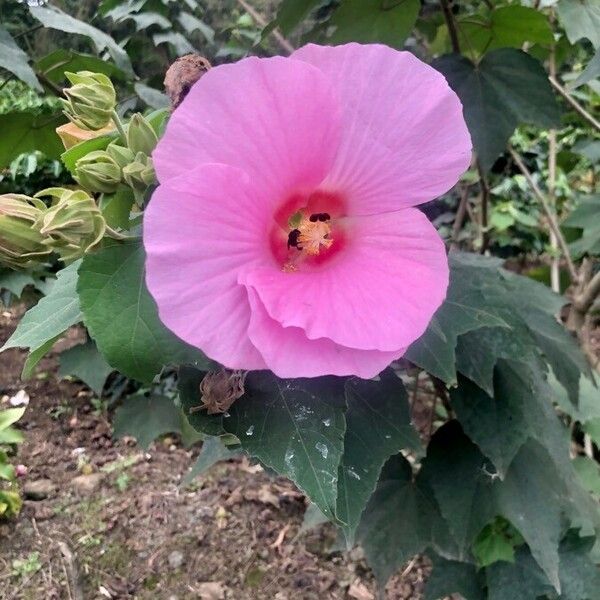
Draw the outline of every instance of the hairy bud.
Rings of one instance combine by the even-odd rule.
[[[40,232],[46,237],[45,243],[53,250],[59,253],[64,261],[71,261],[81,257],[100,242],[106,230],[106,224],[101,212],[92,197],[82,190],[73,190],[61,188],[49,188],[38,193],[35,197],[52,197],[52,204],[43,215],[39,223]]]
[[[127,144],[129,149],[136,155],[139,153],[149,156],[158,142],[157,136],[149,122],[140,114],[136,112],[131,119],[127,131]]]
[[[0,195],[0,264],[16,269],[28,267],[51,253],[51,249],[45,245],[43,236],[36,225],[46,210],[46,206],[41,200],[18,194]]]
[[[121,168],[107,151],[92,151],[77,161],[75,166],[76,174],[76,178],[80,185],[88,190],[96,192],[111,193],[116,190],[121,180]]]
[[[81,71],[77,73],[64,72],[66,76],[73,85],[69,88],[64,89],[64,93],[67,99],[62,101],[65,114],[77,127],[90,130],[99,130],[105,127],[110,123],[116,104],[116,92],[109,78],[103,74],[86,71]]]
[[[135,155],[130,149],[120,145],[115,142],[110,143],[106,149],[107,154],[116,162],[121,169],[122,169],[131,163],[135,162]]]
[[[142,153],[138,153],[134,161],[123,168],[122,173],[124,182],[133,189],[134,195],[138,203],[142,201],[149,187],[156,183],[156,177],[152,162],[150,158]]]

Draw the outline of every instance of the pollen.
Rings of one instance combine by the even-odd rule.
[[[333,243],[331,236],[331,229],[329,222],[320,220],[316,221],[308,220],[304,220],[299,226],[298,245],[302,251],[309,255],[314,256],[318,255],[322,250],[330,248]]]

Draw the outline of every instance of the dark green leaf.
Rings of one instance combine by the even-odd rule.
[[[12,112],[0,115],[0,131],[2,131],[2,144],[0,144],[0,168],[9,166],[12,161],[22,153],[37,151],[43,152],[48,158],[59,158],[63,149],[62,143],[54,130],[66,120],[61,113],[51,114],[35,114],[28,112]]]
[[[57,8],[52,6],[43,7],[41,6],[31,6],[30,11],[33,16],[42,23],[45,27],[73,34],[83,35],[91,39],[99,52],[106,48],[119,68],[130,75],[134,74],[128,55],[109,35],[90,25],[71,16]]]
[[[571,90],[576,88],[600,77],[600,48],[589,62],[584,70],[580,75],[570,86]]]
[[[78,53],[71,50],[61,48],[56,50],[36,61],[36,68],[46,76],[51,81],[60,85],[67,82],[64,71],[75,72],[84,70],[102,73],[114,80],[124,81],[126,77],[122,70],[117,67],[112,63],[92,55]]]
[[[204,440],[198,457],[189,472],[182,481],[182,486],[187,486],[197,477],[205,472],[216,463],[226,460],[235,456],[238,452],[230,448],[223,443],[220,438],[211,436]]]
[[[560,0],[556,7],[559,18],[566,31],[569,40],[573,45],[579,40],[583,38],[588,38],[596,48],[600,47],[600,4],[595,0]]]
[[[82,381],[99,396],[101,395],[105,382],[107,378],[113,370],[108,364],[104,358],[98,351],[93,341],[89,341],[64,351],[60,355],[60,363],[59,376],[64,377],[69,375],[74,376]]]
[[[196,52],[195,48],[190,43],[182,34],[178,32],[171,31],[166,33],[157,33],[152,36],[153,41],[156,46],[165,43],[170,44],[175,50],[177,55],[180,56],[187,54]]]
[[[126,243],[109,242],[99,252],[85,256],[79,271],[79,282],[77,288],[86,325],[98,348],[112,367],[129,376],[144,382],[151,382],[166,364],[205,363],[204,355],[178,338],[163,325],[159,319],[156,304],[148,292],[144,279],[144,251],[140,241],[131,241]]]
[[[573,461],[573,465],[585,489],[599,497],[600,497],[600,465],[594,460],[586,456],[577,456]]]
[[[358,540],[364,549],[368,561],[382,587],[390,576],[406,561],[432,544],[435,529],[440,526],[441,520],[435,500],[429,488],[413,481],[412,470],[407,460],[400,454],[389,459],[383,470],[378,485],[363,514],[357,533]]]
[[[12,336],[6,342],[0,351],[15,347],[24,347],[33,352],[51,340],[62,334],[65,330],[81,321],[82,317],[76,289],[78,278],[77,269],[82,261],[77,261],[58,272],[56,280],[49,293],[38,302],[36,306],[30,309],[21,320]]]
[[[278,27],[284,36],[289,35],[310,13],[310,12],[320,4],[322,0],[283,0],[280,5],[275,19],[267,27],[263,33],[264,38],[269,32]]]
[[[342,4],[335,12],[330,20],[329,24],[336,27],[329,41],[334,44],[342,44],[348,42],[371,43],[376,42],[383,43],[396,48],[402,48],[416,21],[420,10],[420,0],[400,0],[384,2],[380,0],[343,0]]]
[[[160,91],[141,83],[135,83],[134,88],[141,100],[151,107],[157,109],[170,106],[168,96]]]
[[[103,194],[99,203],[102,213],[108,225],[113,228],[129,229],[130,225],[130,213],[135,199],[131,188],[122,184],[115,193],[109,194]]]
[[[446,55],[434,61],[432,65],[444,74],[463,103],[465,117],[474,145],[484,169],[488,170],[505,147],[517,124],[528,123],[550,128],[560,122],[560,111],[542,65],[535,59],[521,50],[504,48],[487,53],[477,66],[461,55]]]
[[[580,538],[576,531],[570,531],[562,542],[559,550],[560,564],[561,600],[595,600],[599,597],[600,587],[600,571],[597,565],[592,562],[589,555],[595,540],[591,537]]]
[[[42,88],[38,80],[34,71],[29,64],[29,59],[26,53],[19,47],[10,34],[5,28],[0,26],[0,68],[7,70],[31,87],[42,92]]]
[[[181,411],[174,403],[172,399],[162,396],[152,394],[147,396],[142,394],[127,397],[121,406],[115,411],[113,423],[113,434],[116,439],[126,436],[134,437],[144,450],[156,439],[160,436],[167,433],[181,433],[182,416]]]
[[[338,469],[342,458],[345,428],[344,411],[345,407],[343,379],[333,377],[282,380],[265,371],[250,373],[246,380],[246,394],[232,405],[229,416],[223,419],[223,428],[238,438],[243,450],[277,472],[290,478],[322,511],[331,520],[335,520],[338,476]]]
[[[486,260],[475,261],[468,255],[461,253],[451,253],[449,258],[450,262],[450,284],[446,299],[435,315],[424,335],[409,347],[405,357],[431,374],[450,385],[456,383],[456,363],[455,350],[458,336],[474,329],[493,326],[506,327],[507,325],[501,317],[487,309],[487,300],[481,289],[481,273],[485,274],[487,269],[499,266],[499,262]]]
[[[450,560],[435,555],[432,559],[433,569],[427,581],[425,589],[425,600],[438,600],[451,594],[456,593],[460,594],[464,600],[487,600],[483,590],[483,576],[477,573],[477,567],[473,564]]]
[[[181,11],[177,17],[177,20],[189,35],[193,34],[196,30],[200,32],[205,39],[207,43],[212,45],[214,42],[214,37],[215,33],[213,29],[203,21],[191,14],[185,11]]]
[[[24,288],[29,285],[34,285],[35,281],[31,274],[12,270],[2,270],[0,273],[0,290],[4,289],[10,291],[15,297],[19,298],[23,292]]]
[[[405,449],[420,450],[420,439],[411,424],[406,391],[400,379],[389,369],[380,374],[380,381],[349,379],[346,384],[346,397],[348,408],[346,415],[346,431],[344,443],[344,453],[339,471],[337,509],[337,518],[344,524],[343,529],[349,545],[351,544],[363,510],[377,483],[382,467],[389,457]]]
[[[595,194],[582,199],[563,223],[564,226],[578,228],[582,229],[582,237],[570,244],[570,249],[574,257],[578,258],[585,254],[595,255],[600,254],[600,195]]]

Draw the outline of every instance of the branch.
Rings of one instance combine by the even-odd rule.
[[[460,45],[455,21],[448,0],[440,0],[441,6],[448,29],[451,42],[454,53],[460,53]]]
[[[513,148],[509,146],[509,152],[518,167],[528,182],[535,196],[539,201],[548,220],[550,229],[556,237],[561,250],[567,264],[567,266],[572,282],[576,283],[579,278],[578,274],[569,252],[568,246],[558,224],[555,216],[543,193],[541,191],[533,178],[531,173],[523,162],[520,156]]]
[[[267,23],[263,16],[259,13],[245,0],[237,0],[239,5],[254,19],[254,21],[263,28],[266,27]],[[274,29],[270,32],[277,41],[283,50],[290,54],[295,51],[294,46],[276,29]]]
[[[600,296],[600,271],[598,271],[579,295],[574,299],[573,304],[576,310],[584,314],[586,314],[591,308],[596,298]]]
[[[568,93],[566,89],[562,87],[554,77],[550,76],[549,81],[558,92],[576,111],[594,127],[600,132],[600,122],[596,119],[580,104]]]

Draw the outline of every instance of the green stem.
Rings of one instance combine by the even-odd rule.
[[[124,144],[125,143],[127,142],[127,138],[125,130],[122,122],[116,110],[113,110],[112,117],[112,118],[119,133],[123,139]]]

